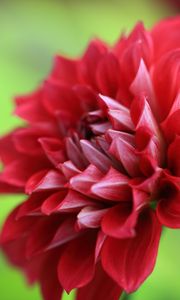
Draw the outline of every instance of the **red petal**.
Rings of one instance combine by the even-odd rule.
[[[56,212],[61,204],[67,193],[67,191],[65,190],[61,190],[63,191],[60,191],[49,196],[44,202],[41,207],[41,212],[42,210],[43,214],[49,215],[53,213],[54,212]]]
[[[38,128],[34,127],[28,127],[30,128],[26,128],[18,130],[13,136],[14,143],[16,148],[18,152],[34,156],[39,155],[43,155],[43,153],[42,149],[38,140],[40,136],[46,135],[48,136],[49,135],[47,131],[46,134],[44,130],[44,132]]]
[[[59,139],[51,138],[40,138],[39,141],[46,155],[51,162],[56,166],[60,163],[63,163],[66,159],[65,150],[64,152],[63,146]]]
[[[135,226],[137,221],[137,217],[138,215],[136,210],[132,211],[131,203],[122,203],[118,205],[117,205],[110,209],[108,211],[105,215],[102,220],[102,229],[105,234],[116,238],[127,238],[134,237],[135,235]]]
[[[153,29],[151,35],[153,39],[154,47],[155,51],[154,53],[156,61],[164,55],[166,53],[177,48],[180,48],[180,29],[179,31],[180,25],[180,19],[178,16],[175,18],[170,18],[163,20],[156,24],[156,25]],[[161,42],[160,44],[159,40],[161,36]],[[167,38],[168,35],[168,40]]]
[[[122,240],[121,239],[107,238],[104,244],[101,255],[102,259],[102,263],[104,268],[109,275],[121,286],[129,293],[135,291],[150,274],[154,267],[156,259],[161,231],[161,226],[158,221],[154,212],[149,210],[145,212],[141,217],[139,222],[137,226],[137,235],[133,238]]]
[[[104,154],[94,147],[89,141],[85,140],[81,140],[81,146],[84,154],[88,161],[95,166],[102,172],[107,172],[111,164],[111,162],[109,158]]]
[[[130,114],[127,110],[126,112],[119,110],[109,110],[109,112],[108,112],[112,125],[113,129],[123,131],[132,131],[134,130],[134,126],[131,120]]]
[[[112,168],[111,168],[107,174],[98,182],[91,187],[91,190],[93,194],[107,200],[118,201],[127,201],[131,195],[130,190],[128,186],[129,179],[118,171]]]
[[[29,195],[30,194],[34,192],[44,191],[51,190],[60,189],[64,189],[66,181],[64,177],[60,172],[54,170],[46,171],[48,170],[44,170],[34,174],[28,181],[26,185],[26,191]]]
[[[173,174],[180,177],[180,155],[179,157],[180,149],[180,136],[176,136],[175,140],[173,142],[169,147],[168,152],[168,168],[172,171],[172,175]]]
[[[12,163],[8,164],[0,175],[0,180],[7,184],[14,185],[18,187],[24,187],[27,181],[32,175],[33,174],[44,167],[49,167],[46,160],[43,157],[38,159],[38,161],[34,159],[31,161],[30,157],[22,157],[22,159],[14,160]]]
[[[19,206],[13,210],[6,220],[3,226],[1,234],[1,243],[6,243],[13,240],[17,240],[24,236],[30,231],[31,231],[37,219],[33,217],[24,217],[20,219],[16,219],[20,206]]]
[[[48,121],[53,120],[51,116],[45,108],[42,101],[43,97],[43,89],[41,88],[36,91],[28,95],[17,97],[16,100],[17,106],[15,110],[15,114],[22,118],[31,123],[50,122]]]
[[[146,96],[151,108],[154,114],[157,110],[157,105],[155,101],[155,96],[152,81],[150,75],[144,62],[143,59],[141,59],[138,71],[137,72],[136,76],[130,87],[131,92],[135,95],[133,96],[139,96],[143,95]]]
[[[100,227],[101,221],[103,217],[107,211],[107,209],[104,209],[100,207],[92,206],[86,206],[81,210],[77,216],[77,225],[78,229],[89,228],[95,228]]]
[[[103,174],[103,173],[93,165],[89,165],[85,171],[78,175],[75,175],[77,176],[71,178],[70,182],[70,186],[75,190],[83,194],[90,196],[92,195],[91,190],[90,190],[92,185],[95,183],[96,183],[102,178]]]
[[[179,120],[180,116],[180,95],[179,92],[174,102],[168,115],[165,120],[161,123],[161,126],[165,136],[169,143],[170,142],[174,140],[175,136],[180,134],[180,124]]]
[[[165,173],[164,172],[165,176],[160,183],[159,190],[159,198],[161,199],[158,203],[157,209],[156,210],[159,221],[164,225],[171,228],[180,228],[180,198],[179,177],[175,177],[168,174],[169,173]]]
[[[180,49],[173,49],[173,51],[171,51],[166,54],[154,65],[154,69],[152,73],[153,83],[156,95],[156,97],[158,100],[157,105],[158,103],[158,112],[161,121],[165,119],[169,113],[169,112],[177,94],[179,92],[180,72]]]
[[[118,300],[121,295],[122,291],[122,289],[104,272],[100,264],[96,267],[96,270],[95,275],[92,281],[86,286],[82,288],[78,289],[76,300]]]
[[[42,266],[40,272],[39,278],[42,295],[44,300],[57,300],[61,299],[61,297],[63,290],[59,282],[57,274],[57,266],[58,260],[60,256],[60,250],[58,249],[59,250],[55,250],[55,252],[49,252],[49,256],[48,254],[45,261],[44,261]]]
[[[76,144],[73,140],[72,138],[66,138],[66,149],[69,160],[72,161],[72,162],[78,169],[83,170],[86,166],[87,168],[88,162],[86,158],[83,154],[81,150]]]
[[[77,168],[76,167],[71,161],[68,161],[64,162],[65,163],[58,165],[60,166],[58,166],[60,170],[61,168],[62,173],[64,174],[67,179],[68,180],[74,176],[81,173],[79,169]]]
[[[65,83],[72,84],[74,84],[78,82],[78,74],[77,70],[78,66],[78,61],[74,60],[64,57],[57,55],[54,60],[54,64],[51,76],[52,77]]]
[[[119,137],[115,139],[114,139],[110,147],[110,148],[109,152],[117,159],[120,161],[127,172],[130,176],[135,177],[140,175],[139,163],[139,159],[138,154],[133,146],[130,144],[125,140]]]
[[[16,218],[17,219],[22,217],[25,216],[41,215],[41,206],[42,204],[49,195],[47,194],[49,193],[39,193],[37,194],[33,194],[23,203],[21,205],[18,211]]]
[[[170,228],[180,228],[180,193],[175,197],[170,198],[172,199],[165,199],[159,201],[157,208],[157,216],[162,225],[166,226]]]
[[[58,269],[58,274],[59,280],[65,290],[69,292],[73,289],[82,287],[92,280],[94,273],[95,269],[94,262],[94,253],[96,236],[94,233],[92,234],[89,233],[82,236],[75,240],[71,241],[65,249],[59,262]]]
[[[92,199],[91,199],[86,196],[72,190],[69,190],[68,194],[67,195],[61,203],[58,208],[58,211],[65,212],[74,212],[78,211],[83,207],[90,205],[94,204],[93,203]]]
[[[96,88],[97,84],[96,83],[95,71],[99,62],[105,53],[106,53],[107,49],[105,45],[102,41],[96,39],[96,40],[91,41],[81,61],[79,69],[79,75],[80,79],[83,84],[87,84],[95,88]]]
[[[105,54],[98,65],[97,70],[96,77],[97,75],[97,82],[100,90],[102,94],[108,95],[114,97],[115,97],[118,89],[119,81],[120,68],[119,63],[117,59],[113,53],[109,52],[110,53]]]
[[[60,218],[56,216],[51,216],[53,217],[44,217],[40,218],[34,227],[33,230],[31,228],[30,234],[27,241],[26,252],[26,257],[29,259],[35,255],[36,255],[43,252],[44,250],[48,249],[48,247],[52,240],[61,223],[61,218]]]

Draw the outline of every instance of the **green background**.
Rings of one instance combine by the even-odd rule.
[[[165,5],[158,5],[156,0],[140,0],[82,1],[68,0],[60,1],[56,0],[32,1],[14,1],[0,0],[0,134],[5,133],[16,125],[20,123],[12,114],[13,107],[12,96],[22,93],[28,92],[35,88],[48,73],[51,67],[53,55],[59,52],[68,55],[73,56],[80,55],[91,38],[97,36],[106,40],[107,42],[112,43],[117,39],[122,30],[130,30],[138,20],[142,20],[149,29],[155,22],[165,16],[173,15],[175,12]],[[179,256],[180,242],[180,231],[172,230],[165,230],[161,241],[157,264],[154,272],[139,290],[131,296],[131,300],[180,300],[180,260]],[[0,259],[0,300],[36,300],[41,299],[39,292],[38,287],[28,288],[23,277],[19,272],[8,266],[1,254]],[[1,225],[7,214],[23,198],[14,196],[1,196],[0,219]],[[63,300],[73,299],[73,295],[69,296],[64,295]]]

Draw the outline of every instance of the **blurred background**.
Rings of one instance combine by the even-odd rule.
[[[51,67],[53,54],[60,53],[71,56],[76,56],[81,54],[91,38],[97,36],[112,44],[123,30],[129,31],[135,24],[138,20],[142,20],[147,28],[149,28],[160,19],[164,17],[174,15],[178,13],[179,0],[113,0],[109,1],[91,0],[81,0],[77,1],[73,0],[33,0],[29,1],[17,0],[0,0],[0,120],[0,133],[1,135],[21,122],[12,115],[13,105],[12,99],[15,95],[28,92],[35,88],[48,73]],[[180,231],[165,230],[161,242],[156,268],[152,275],[138,291],[131,296],[131,300],[180,300],[180,286],[179,281],[180,271],[180,259],[179,255],[180,235]],[[17,270],[11,269],[1,254],[0,259],[0,300],[39,300],[41,299],[38,287],[28,288],[21,274]],[[1,226],[8,213],[23,198],[18,196],[1,196],[0,223]],[[73,295],[67,296],[65,294],[63,300],[73,299]]]

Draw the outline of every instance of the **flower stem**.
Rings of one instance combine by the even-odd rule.
[[[133,294],[128,294],[124,292],[121,298],[119,299],[122,300],[130,300],[130,299],[132,295]]]

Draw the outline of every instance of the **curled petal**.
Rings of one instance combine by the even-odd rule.
[[[34,192],[43,191],[60,189],[64,189],[65,188],[66,180],[63,175],[59,172],[54,170],[46,171],[48,170],[44,170],[34,174],[28,181],[26,185],[26,191],[29,195],[30,194]]]
[[[111,162],[109,158],[110,157],[108,157],[97,149],[89,142],[85,140],[81,140],[81,145],[83,152],[88,161],[95,166],[102,172],[106,172],[110,168]]]
[[[91,190],[90,190],[92,185],[95,183],[96,183],[102,178],[104,174],[98,169],[93,165],[89,165],[82,173],[71,178],[70,182],[70,186],[75,190],[83,194],[92,196]]]
[[[128,201],[131,195],[130,190],[128,186],[129,179],[127,177],[116,170],[112,168],[111,168],[105,176],[98,182],[94,184],[91,188],[92,193],[108,201],[108,200],[115,201]]]
[[[139,158],[137,153],[134,147],[129,143],[125,140],[119,137],[115,139],[114,139],[110,147],[109,151],[115,158],[121,162],[128,175],[134,177],[140,175],[139,162]]]
[[[107,211],[107,209],[104,209],[100,207],[86,206],[81,210],[77,216],[77,226],[79,230],[85,228],[95,228],[100,227],[101,221],[103,217]]]
[[[66,160],[65,151],[64,151],[62,143],[57,139],[55,138],[40,138],[39,141],[46,155],[51,162],[56,166],[60,163],[62,163]]]

